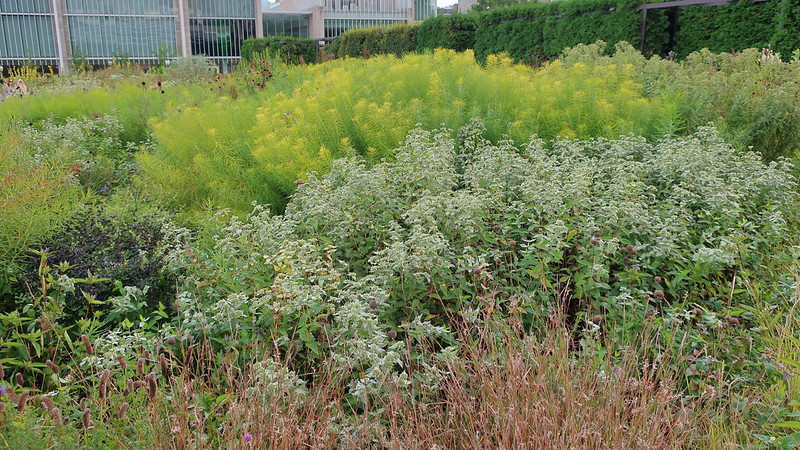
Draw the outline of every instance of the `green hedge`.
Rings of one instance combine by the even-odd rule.
[[[800,49],[800,0],[785,0],[779,8],[780,12],[779,18],[776,25],[777,29],[771,42],[773,49],[781,53],[784,59],[788,59],[796,49]]]
[[[531,3],[478,13],[436,17],[420,23],[355,29],[345,32],[343,38],[332,43],[326,50],[339,56],[360,57],[365,55],[394,54],[399,56],[410,52],[446,48],[462,51],[473,48],[479,61],[494,53],[505,52],[517,61],[534,62],[555,57],[568,47],[602,40],[607,42],[609,52],[618,41],[627,41],[636,47],[640,45],[642,13],[637,7],[643,0],[566,0],[555,2]],[[719,52],[770,46],[787,58],[800,46],[800,0],[772,0],[756,3],[743,0],[730,5],[649,10],[644,51],[664,55],[673,49],[681,58],[704,47]],[[295,38],[268,38],[245,41],[242,48],[243,58],[251,55],[257,43],[268,43],[268,48],[278,48],[277,41],[309,41]],[[316,48],[308,46],[280,46],[280,52],[303,52],[305,62],[316,61]]]
[[[616,43],[624,40],[638,47],[640,40],[641,11],[637,10],[638,2],[631,0],[579,0],[529,4],[489,11],[481,14],[476,33],[475,51],[479,60],[483,60],[492,53],[506,52],[516,60],[530,61],[557,56],[564,48],[583,43],[588,43],[600,40],[607,42],[610,49]],[[668,39],[666,15],[662,10],[648,14],[648,38],[644,49],[661,53]]]
[[[479,15],[475,14],[456,14],[449,16],[440,16],[426,20],[420,24],[418,34],[417,51],[431,50],[437,48],[446,48],[460,51],[475,48],[475,34],[478,24]]]
[[[733,4],[711,7],[693,6],[680,11],[678,18],[678,28],[675,38],[675,51],[679,57],[684,57],[696,50],[707,48],[715,53],[754,48],[762,48],[770,45],[777,30],[781,9],[781,1],[771,1],[755,3],[741,1]]]
[[[309,39],[286,36],[274,36],[257,39],[248,39],[243,42],[241,48],[241,55],[244,60],[248,60],[253,58],[255,54],[265,51],[271,55],[279,58],[284,62],[291,64],[297,64],[301,62],[300,58],[302,55],[302,61],[306,63],[316,63],[318,55],[317,52],[317,41],[313,39]]]
[[[335,53],[339,57],[358,57],[367,55],[392,54],[399,56],[416,51],[417,47],[417,32],[420,24],[396,24],[398,25],[351,29],[345,32],[339,42]]]

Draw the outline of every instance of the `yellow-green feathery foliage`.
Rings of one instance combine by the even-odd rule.
[[[563,136],[583,138],[601,136],[613,138],[630,133],[652,137],[670,132],[675,108],[657,99],[644,99],[641,86],[632,81],[632,67],[575,65],[567,69],[557,62],[540,69],[515,64],[503,55],[488,58],[485,68],[476,63],[472,53],[438,50],[432,54],[376,57],[367,60],[347,59],[319,65],[288,68],[285,79],[297,80],[293,88],[272,86],[270,94],[257,108],[253,100],[213,103],[170,115],[155,127],[160,149],[142,159],[144,176],[179,205],[201,206],[210,202],[245,212],[252,200],[281,207],[285,201],[275,200],[293,190],[294,182],[310,171],[326,171],[332,159],[354,150],[372,162],[390,156],[390,152],[417,123],[428,129],[444,126],[456,130],[473,117],[481,118],[486,125],[488,138],[495,141],[507,136],[522,142],[534,134],[546,139]],[[205,128],[214,129],[217,136],[212,140]],[[249,138],[241,136],[249,129]]]
[[[147,187],[173,208],[189,205],[208,207],[230,207],[237,211],[249,210],[254,200],[270,204],[282,204],[289,191],[272,182],[268,168],[258,163],[253,156],[252,141],[247,132],[254,124],[256,107],[253,100],[236,101],[224,97],[204,104],[174,110],[166,115],[164,120],[153,120],[152,127],[160,145],[156,151],[139,153],[139,160]]]
[[[29,122],[36,124],[49,117],[61,120],[71,117],[87,117],[111,114],[117,117],[124,126],[125,132],[121,137],[124,141],[141,141],[147,137],[147,119],[177,105],[190,104],[206,94],[206,88],[202,86],[160,86],[154,83],[124,83],[115,89],[103,88],[96,88],[85,91],[60,93],[49,93],[45,95],[32,95],[19,99],[14,98],[0,104],[0,123],[11,123],[17,121]]]
[[[9,132],[0,138],[0,202],[0,294],[6,285],[7,279],[17,259],[66,218],[83,202],[84,194],[74,174],[73,160],[68,149],[62,148],[55,152],[47,155],[35,154],[30,149],[20,144],[16,133]]]

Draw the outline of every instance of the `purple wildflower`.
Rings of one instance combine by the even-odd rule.
[[[252,441],[253,436],[251,433],[247,432],[248,433],[245,433],[243,437],[244,441],[248,442]]]

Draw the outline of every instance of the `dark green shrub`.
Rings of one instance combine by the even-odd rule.
[[[772,39],[772,45],[773,49],[781,54],[787,60],[795,50],[800,49],[800,0],[785,0],[780,7],[780,15],[777,24],[778,29]]]
[[[399,56],[416,51],[417,47],[417,32],[419,28],[419,24],[396,24],[388,27],[384,26],[352,29],[345,32],[338,46],[336,55],[340,57],[357,57],[384,54],[392,54]]]
[[[312,63],[316,63],[318,58],[317,41],[313,39],[309,39],[286,36],[275,36],[257,39],[248,39],[243,42],[241,51],[243,60],[251,60],[257,53],[265,51],[278,57],[284,62],[289,64]]]
[[[519,6],[489,11],[480,16],[475,39],[476,57],[483,62],[489,54],[506,52],[514,59],[529,62],[556,56],[564,49],[577,44],[605,40],[611,49],[616,42],[626,41],[638,47],[640,40],[641,12],[635,8],[639,2],[624,0],[577,0],[571,1],[527,4]],[[648,35],[646,51],[661,52],[666,41],[666,21],[662,12],[648,14]]]
[[[478,23],[479,16],[474,14],[469,15],[460,15],[442,16],[436,17],[426,20],[420,24],[418,35],[417,50],[431,50],[437,48],[446,48],[461,51],[474,48],[475,44],[475,33]]]
[[[741,1],[733,4],[711,7],[693,6],[680,11],[678,15],[678,28],[675,38],[676,45],[674,51],[681,57],[706,47],[713,52],[729,52],[753,47],[758,48],[768,47],[778,27],[781,5],[779,1],[752,3],[748,1]]]
[[[42,247],[47,255],[48,266],[55,268],[54,277],[65,276],[75,280],[75,290],[64,297],[64,313],[73,320],[86,316],[87,310],[105,309],[100,303],[90,304],[86,295],[92,296],[93,301],[103,302],[115,295],[115,283],[124,286],[148,287],[148,305],[156,308],[159,302],[168,300],[174,284],[160,271],[165,262],[161,246],[165,237],[162,226],[169,220],[155,209],[135,205],[119,207],[102,203],[84,206],[70,218],[60,230],[42,241]],[[34,292],[39,284],[40,256],[34,255],[28,258],[20,278],[23,283],[33,287]],[[17,292],[29,292],[26,287]]]

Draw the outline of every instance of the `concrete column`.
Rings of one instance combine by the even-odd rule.
[[[65,10],[65,0],[51,0],[51,8],[53,15],[54,35],[58,60],[58,64],[59,72],[65,73],[71,71],[71,58],[72,54],[71,49],[68,22],[64,14]]]
[[[253,0],[255,8],[255,38],[264,38],[263,21],[262,14],[261,1],[259,0]]]
[[[306,12],[311,12],[311,16],[309,26],[309,37],[312,39],[320,39],[324,38],[324,21],[323,6],[316,6],[306,10]]]
[[[189,24],[189,15],[188,0],[173,0],[176,20],[176,40],[177,56],[182,57],[191,55],[190,31]]]

